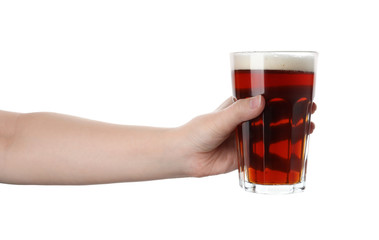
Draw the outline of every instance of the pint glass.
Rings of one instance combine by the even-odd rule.
[[[289,193],[300,192],[305,189],[305,185],[311,112],[314,95],[315,72],[317,56],[317,52],[239,52],[231,54],[232,77],[233,93],[236,100],[259,95],[264,95],[266,103],[263,113],[257,118],[244,122],[237,127],[236,132],[239,177],[240,185],[247,191],[270,194],[277,193]]]

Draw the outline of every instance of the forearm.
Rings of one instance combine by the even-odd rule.
[[[92,184],[131,181],[137,181],[188,176],[188,163],[183,159],[175,148],[175,140],[173,140],[177,135],[175,129],[115,125],[63,115],[50,113],[32,113],[30,114],[21,114],[18,118],[13,137],[6,147],[1,162],[0,181],[9,183],[30,184]]]

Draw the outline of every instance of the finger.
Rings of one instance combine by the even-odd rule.
[[[233,97],[230,97],[224,101],[216,110],[217,111],[224,109],[232,104],[233,104],[234,100],[233,101]]]
[[[316,103],[313,103],[312,105],[311,112],[312,114],[315,113],[316,109],[317,111],[317,107]]]
[[[264,97],[260,95],[250,98],[242,99],[238,100],[226,108],[216,113],[217,116],[212,117],[212,120],[214,128],[218,132],[222,135],[229,135],[237,126],[239,124],[245,121],[258,117],[264,109],[265,103]]]
[[[315,124],[312,122],[311,121],[310,128],[310,133],[314,133],[313,132],[315,128]]]

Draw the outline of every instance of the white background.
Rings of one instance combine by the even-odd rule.
[[[379,41],[377,33],[379,18],[375,1],[256,1],[252,0],[214,1],[176,1],[172,0],[104,1],[67,0],[63,1],[0,1],[0,109],[20,112],[51,111],[114,123],[168,127],[177,127],[198,115],[212,111],[231,94],[229,53],[234,51],[255,50],[311,50],[319,52],[316,98],[318,110],[313,119],[317,127],[311,138],[306,192],[300,194],[271,196],[248,193],[239,188],[237,172],[199,179],[192,178],[89,186],[30,186],[0,185],[0,239],[239,239],[328,239],[348,237],[356,239],[378,239],[378,147],[377,96]]]

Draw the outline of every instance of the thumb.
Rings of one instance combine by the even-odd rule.
[[[222,110],[215,113],[216,116],[213,117],[213,121],[214,129],[220,136],[227,136],[241,123],[257,117],[261,114],[263,110],[265,105],[265,101],[263,96],[259,95],[254,97],[243,99],[238,100],[226,108]]]
[[[187,139],[192,139],[192,142],[202,151],[210,151],[217,147],[226,140],[240,123],[258,117],[264,109],[265,101],[263,97],[260,95],[255,97],[238,100],[233,103],[229,102],[227,107],[208,114],[202,115],[195,118],[180,129],[187,129],[188,135]]]

